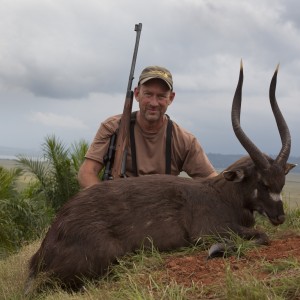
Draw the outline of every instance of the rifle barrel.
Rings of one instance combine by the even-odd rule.
[[[128,85],[126,95],[122,117],[121,118],[116,140],[116,145],[114,159],[111,173],[113,178],[119,178],[126,177],[126,161],[127,151],[126,147],[128,147],[129,142],[130,122],[132,106],[133,99],[132,82],[134,78],[134,71],[136,62],[139,43],[142,26],[142,24],[140,23],[135,25],[136,37],[135,45],[129,77]]]
[[[131,90],[132,88],[132,84],[134,77],[134,72],[136,63],[137,55],[139,44],[140,37],[142,28],[142,23],[138,23],[140,24],[135,24],[135,29],[133,29],[137,32],[136,36],[136,40],[134,50],[131,67],[129,77],[128,83],[127,92]]]

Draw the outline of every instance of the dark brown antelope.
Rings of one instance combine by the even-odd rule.
[[[268,238],[266,234],[253,228],[255,221],[253,214],[255,210],[267,216],[272,224],[277,225],[282,224],[285,219],[281,194],[285,181],[285,176],[295,165],[287,163],[291,146],[291,139],[288,127],[277,104],[275,93],[278,69],[276,69],[270,85],[270,101],[283,146],[275,160],[271,158],[259,150],[244,133],[240,125],[241,98],[243,79],[243,69],[241,64],[239,79],[232,105],[232,123],[235,134],[250,156],[237,161],[216,177],[205,180],[195,180],[167,175],[157,175],[128,178],[102,182],[80,192],[62,207],[46,235],[39,249],[30,260],[28,281],[26,286],[27,292],[35,277],[41,272],[58,279],[67,287],[74,289],[80,288],[83,278],[96,279],[107,272],[109,266],[126,254],[144,247],[154,247],[161,251],[170,250],[193,244],[201,238],[212,235],[227,238],[232,232],[247,240],[253,239],[257,244],[268,244]]]

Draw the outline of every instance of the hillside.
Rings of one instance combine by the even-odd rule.
[[[227,154],[213,153],[209,153],[207,154],[210,160],[216,169],[223,169],[227,167],[234,162],[243,156],[245,155],[240,154]],[[12,159],[16,156],[21,154],[26,156],[33,157],[39,157],[39,154],[37,150],[27,149],[16,148],[0,146],[0,159]],[[291,171],[294,173],[300,173],[300,157],[291,156],[288,162],[297,164],[298,166]]]
[[[231,154],[221,154],[209,153],[207,154],[210,160],[216,169],[223,169],[227,167],[240,158],[245,155]],[[289,163],[293,163],[299,165],[290,172],[296,173],[300,173],[300,157],[298,157],[290,156],[289,160]]]

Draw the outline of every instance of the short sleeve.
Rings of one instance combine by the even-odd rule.
[[[119,114],[118,116],[114,116],[109,118],[103,122],[101,124],[95,136],[93,141],[90,146],[85,156],[87,158],[92,159],[102,164],[104,164],[104,157],[107,153],[111,136],[114,134],[118,127],[119,121],[121,117]]]

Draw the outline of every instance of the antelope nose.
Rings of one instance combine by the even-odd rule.
[[[280,224],[284,223],[285,219],[285,215],[281,215],[279,216],[278,217],[278,223]]]

